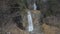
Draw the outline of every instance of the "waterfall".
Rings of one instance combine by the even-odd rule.
[[[32,12],[28,11],[28,17],[27,15],[28,19],[28,30],[29,32],[33,31],[33,25],[31,13]]]
[[[36,3],[33,4],[34,10],[38,9],[37,8]]]
[[[11,34],[11,32],[7,32],[7,34]]]

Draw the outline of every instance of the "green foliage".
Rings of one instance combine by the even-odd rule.
[[[20,10],[27,8],[26,7],[26,1],[28,0],[17,0],[17,2],[20,6]]]

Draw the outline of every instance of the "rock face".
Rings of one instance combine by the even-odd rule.
[[[33,10],[31,11],[33,20],[34,30],[31,32],[29,33],[34,34],[43,34],[41,31],[41,27],[39,23],[39,17],[40,19],[39,15],[40,17],[40,11],[36,10]]]
[[[51,17],[46,17],[43,21],[47,24],[58,27],[60,28],[60,16],[49,16]]]
[[[39,22],[41,12],[40,14],[40,11],[36,10],[26,10],[26,12],[29,11],[31,11],[32,18],[33,24],[33,31],[31,32],[30,33],[27,28],[28,25],[27,14],[22,15],[24,16],[23,19],[23,25],[26,29],[27,30],[24,30],[29,32],[29,34],[43,34],[41,30],[41,26]]]

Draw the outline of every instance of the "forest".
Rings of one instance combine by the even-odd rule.
[[[60,34],[60,0],[0,0],[0,34]],[[30,24],[33,23],[33,31],[31,32],[28,31],[28,27],[29,25],[28,24],[30,23]],[[34,7],[34,3],[35,3],[36,7]],[[36,10],[33,9],[36,8]],[[29,14],[31,15],[29,16]],[[30,11],[30,13],[29,12]],[[29,18],[31,18],[29,19]],[[31,21],[33,21],[31,22]],[[29,21],[30,20],[30,21]]]

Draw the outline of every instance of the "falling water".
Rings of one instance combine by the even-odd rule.
[[[28,19],[28,30],[29,32],[33,31],[33,25],[31,13],[32,12],[28,11],[28,17],[27,15]]]
[[[33,4],[34,10],[36,10],[37,6],[36,7],[36,3]]]
[[[28,30],[29,32],[33,31],[33,25],[31,13],[32,12],[28,11]],[[35,3],[33,5],[35,11],[36,9],[37,8]]]
[[[11,32],[7,32],[7,34],[11,34]]]

